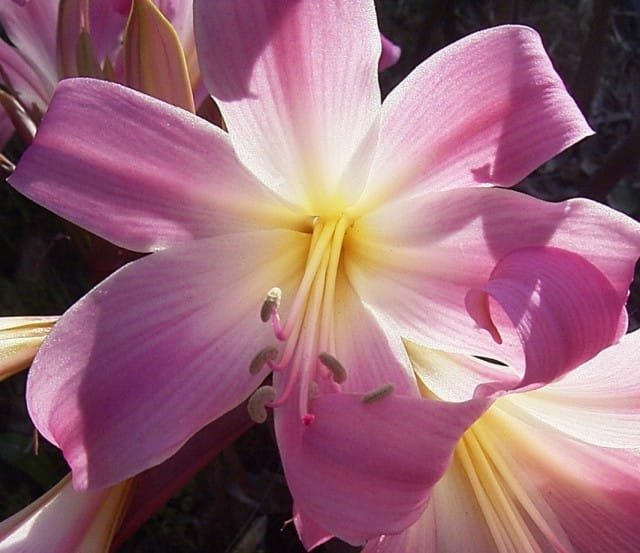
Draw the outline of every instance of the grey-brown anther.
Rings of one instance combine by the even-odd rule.
[[[257,423],[264,423],[267,418],[267,412],[266,408],[268,404],[274,401],[276,396],[276,391],[274,387],[270,386],[262,386],[255,391],[248,401],[248,412],[251,419]]]
[[[276,359],[278,355],[278,348],[274,346],[267,346],[258,352],[251,362],[249,367],[249,371],[251,375],[256,375],[261,371],[265,364]]]
[[[363,395],[362,400],[363,403],[372,403],[381,399],[389,395],[393,392],[394,388],[393,384],[386,384]]]
[[[333,379],[336,383],[341,384],[346,380],[347,376],[347,372],[343,366],[335,357],[330,354],[326,352],[321,352],[318,356],[319,361],[332,373]]]
[[[266,296],[261,308],[260,315],[262,322],[268,322],[270,319],[272,314],[278,310],[282,296],[282,292],[280,288],[276,287],[270,289]]]

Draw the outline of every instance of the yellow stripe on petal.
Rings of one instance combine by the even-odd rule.
[[[551,509],[536,488],[534,482],[525,482],[516,478],[510,467],[514,460],[505,458],[504,450],[497,447],[497,441],[510,443],[512,447],[542,447],[542,444],[523,444],[522,430],[514,419],[499,406],[510,398],[502,398],[466,432],[456,449],[455,455],[464,472],[479,508],[499,553],[543,553],[547,551],[572,552],[573,548]],[[447,498],[452,502],[456,498]]]
[[[25,369],[30,365],[42,342],[48,334],[59,317],[6,317],[0,319],[0,380],[3,380]]]

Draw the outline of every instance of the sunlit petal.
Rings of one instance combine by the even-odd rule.
[[[338,201],[358,196],[365,182],[352,182],[337,191],[345,167],[377,118],[380,105],[377,65],[381,47],[373,3],[363,0],[344,2],[340,0],[275,2],[225,0],[216,2],[195,1],[195,25],[202,72],[206,86],[219,104],[239,156],[264,182],[292,201],[324,208],[332,196],[339,196]]]
[[[241,230],[262,228],[292,216],[239,162],[225,134],[214,126],[187,112],[116,84],[90,79],[69,79],[60,85],[32,146],[25,154],[10,181],[19,191],[57,213],[123,247],[139,251],[155,250],[192,239]],[[127,140],[122,140],[125,128]]]
[[[300,262],[307,245],[304,235],[283,231],[232,235],[193,242],[139,259],[112,275],[71,308],[59,321],[47,342],[42,346],[29,374],[27,400],[32,419],[43,436],[60,447],[74,472],[74,483],[77,488],[93,488],[113,484],[161,462],[174,453],[194,432],[242,402],[266,375],[249,373],[250,362],[259,350],[273,343],[268,327],[259,322],[259,306],[269,285],[278,284],[287,292],[294,286],[302,269]]]
[[[501,26],[475,33],[439,51],[424,62],[387,97],[384,101],[379,149],[372,170],[368,196],[414,193],[425,188],[431,191],[490,184],[511,187],[544,162],[592,132],[552,66],[538,34],[528,27]]]

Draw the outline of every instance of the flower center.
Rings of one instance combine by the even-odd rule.
[[[312,423],[314,416],[309,411],[309,401],[321,391],[338,391],[347,376],[347,372],[334,354],[336,350],[333,322],[333,311],[336,285],[340,260],[345,234],[351,222],[344,214],[337,218],[324,220],[318,217],[314,220],[305,270],[285,321],[281,321],[279,310],[281,290],[275,287],[268,292],[260,313],[261,319],[272,324],[275,337],[285,345],[281,352],[274,346],[269,346],[258,352],[251,363],[250,370],[255,375],[266,364],[274,371],[274,386],[264,386],[258,389],[249,400],[249,413],[256,422],[263,422],[266,418],[266,407],[274,408],[283,405],[285,401],[294,400],[298,403],[302,422],[307,425]]]

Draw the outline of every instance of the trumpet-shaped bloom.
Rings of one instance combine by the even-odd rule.
[[[420,397],[400,336],[510,360],[517,369],[510,386],[525,386],[563,374],[618,338],[627,325],[623,307],[640,245],[634,222],[595,203],[578,200],[553,205],[506,190],[541,163],[591,132],[548,60],[537,33],[525,27],[500,27],[470,36],[426,60],[382,104],[376,75],[381,46],[372,2],[312,1],[265,2],[196,2],[196,39],[204,81],[223,112],[227,133],[186,112],[112,83],[83,79],[65,81],[59,87],[36,138],[10,181],[18,190],[46,207],[125,248],[152,253],[113,274],[65,313],[35,359],[27,390],[30,414],[42,435],[62,448],[79,488],[107,486],[167,459],[192,433],[248,398],[253,419],[264,420],[272,408],[286,476],[294,498],[296,525],[309,548],[334,534],[354,543],[385,533],[398,533],[420,516],[461,435],[499,392],[497,384],[467,402],[426,401]],[[273,383],[259,386],[270,371]]]
[[[454,551],[474,553],[548,551],[579,553],[634,552],[640,550],[640,534],[637,529],[637,519],[640,513],[640,370],[640,331],[636,331],[563,377],[538,389],[501,397],[464,435],[456,448],[452,464],[435,488],[429,507],[415,524],[400,535],[382,537],[365,548],[364,553],[432,553]],[[487,374],[487,366],[471,358],[409,345],[408,349],[428,393],[433,391],[451,399],[451,389],[442,377],[445,366],[451,379],[459,378],[469,383]],[[470,389],[458,394],[462,398]]]

